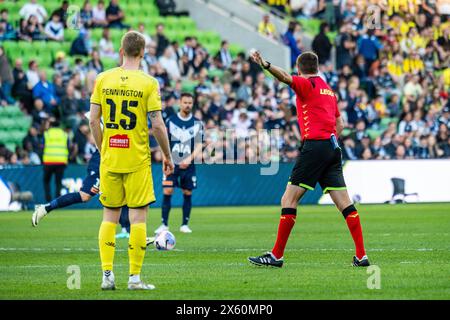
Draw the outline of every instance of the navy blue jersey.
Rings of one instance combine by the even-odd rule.
[[[175,166],[185,159],[191,156],[196,144],[202,143],[203,127],[201,121],[191,115],[189,118],[185,119],[178,114],[174,114],[167,119],[166,123],[172,156]]]
[[[93,171],[97,173],[97,174],[99,173],[100,159],[100,154],[98,150],[96,150],[93,154],[90,160],[89,160],[87,169],[88,173],[91,173]]]

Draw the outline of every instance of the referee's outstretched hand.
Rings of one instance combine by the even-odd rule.
[[[255,50],[255,51],[251,53],[251,57],[255,63],[259,64],[261,67],[263,64],[263,59],[261,55],[258,51]]]

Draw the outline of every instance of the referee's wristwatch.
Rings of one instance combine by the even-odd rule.
[[[267,61],[264,62],[266,63],[265,65],[263,62],[262,67],[267,70],[271,67],[271,63]]]

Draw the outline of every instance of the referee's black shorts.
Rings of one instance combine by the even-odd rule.
[[[289,184],[296,185],[308,190],[314,190],[316,184],[318,181],[323,191],[325,193],[331,190],[344,190],[346,187],[343,175],[341,149],[334,147],[331,139],[325,140],[305,140],[300,148],[300,153],[298,157],[289,179]]]

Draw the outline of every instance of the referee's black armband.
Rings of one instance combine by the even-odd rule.
[[[348,218],[346,217],[353,212],[357,211],[356,207],[353,204],[349,206],[342,211],[342,213],[344,217],[344,218]]]
[[[295,208],[282,208],[281,213],[281,215],[297,215],[297,209]]]

